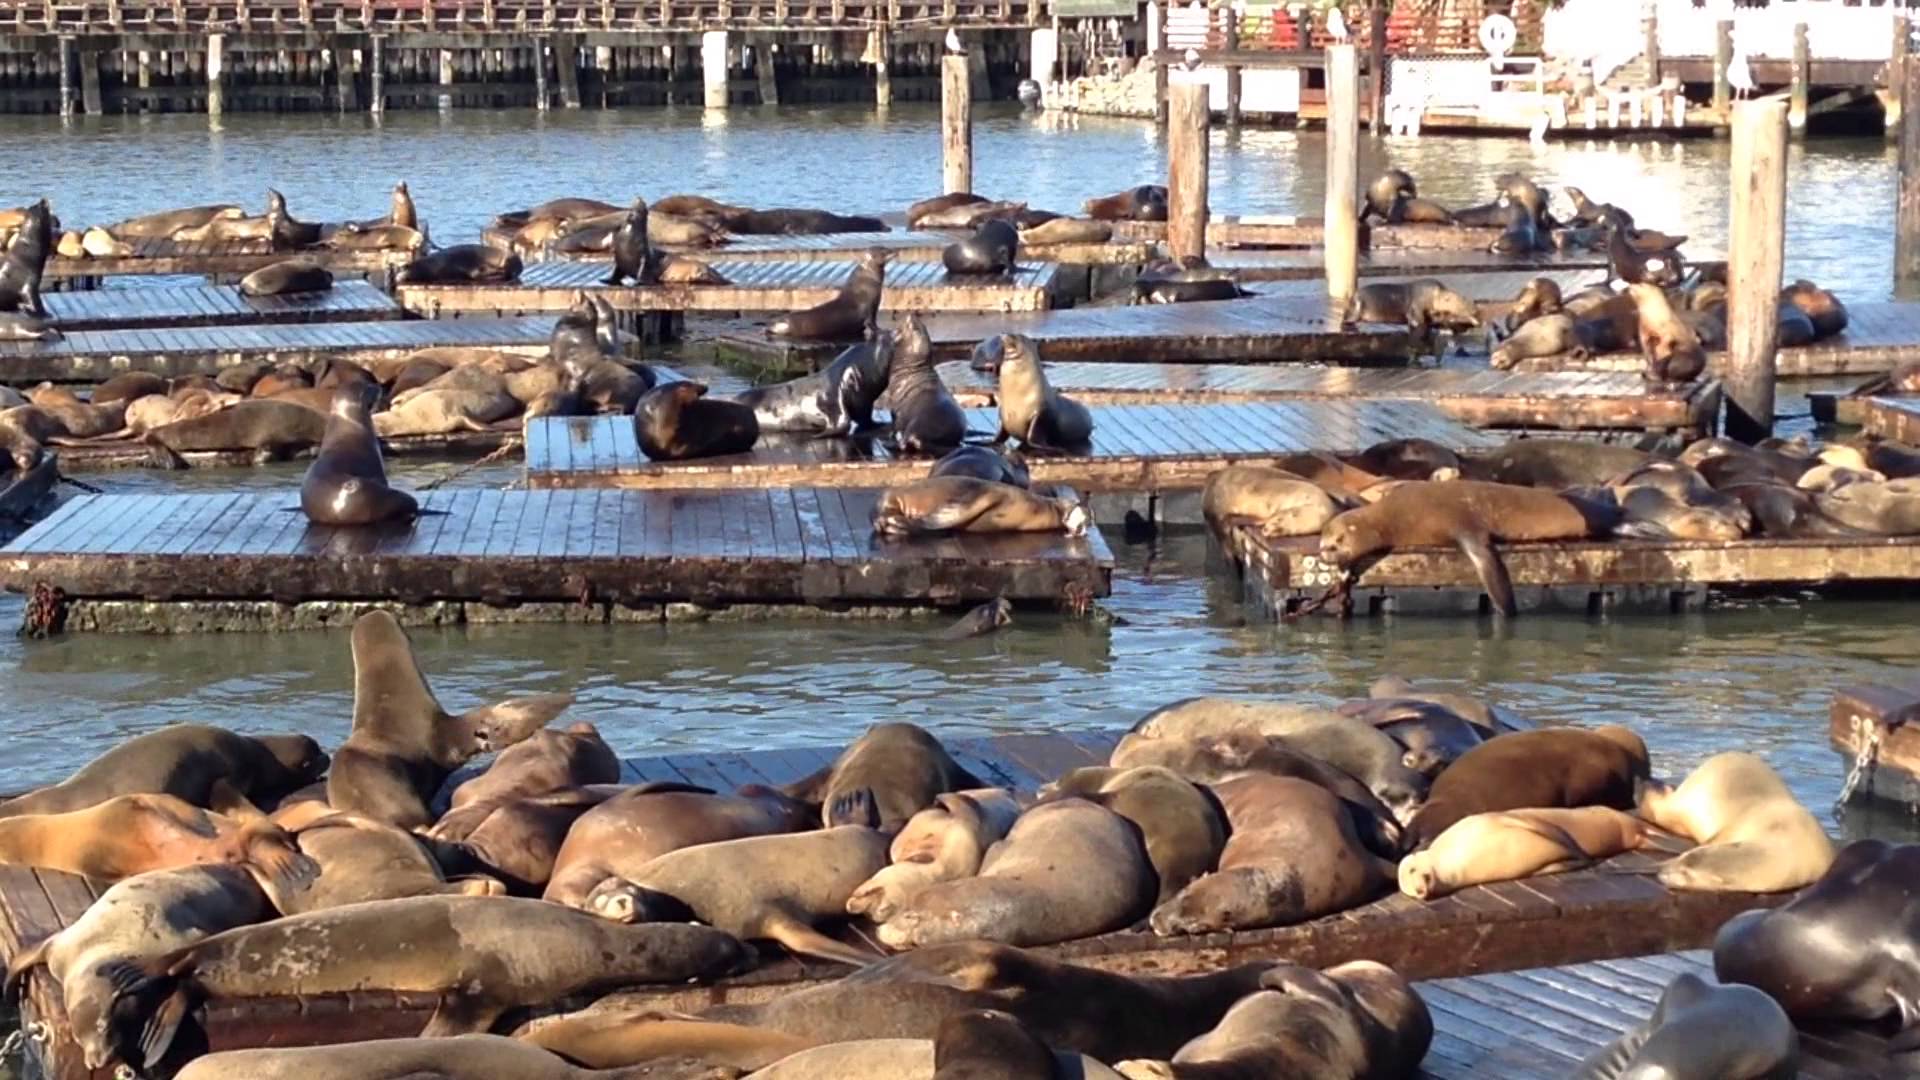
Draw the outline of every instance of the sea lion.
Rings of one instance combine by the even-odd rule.
[[[1490,733],[1450,709],[1433,703],[1405,700],[1367,698],[1343,703],[1337,711],[1373,725],[1404,748],[1403,764],[1431,778],[1464,753],[1485,741]]]
[[[427,255],[411,260],[396,271],[393,279],[396,284],[508,284],[518,280],[523,264],[519,255],[480,244],[460,244],[446,247]]]
[[[293,250],[313,245],[321,239],[323,231],[321,225],[302,222],[293,218],[282,193],[269,187],[267,194],[267,216],[271,224],[271,237],[275,251]]]
[[[1904,536],[1920,534],[1920,479],[1908,478],[1875,483],[1854,483],[1815,497],[1815,503],[1825,515],[1850,527],[1878,536]]]
[[[902,452],[940,456],[958,448],[967,436],[967,418],[933,365],[931,341],[924,324],[917,315],[908,315],[897,328],[889,380],[892,440]]]
[[[1462,463],[1459,455],[1449,448],[1427,439],[1406,437],[1377,443],[1346,459],[1345,464],[1375,478],[1391,478],[1405,480],[1449,479],[1454,477],[1442,474],[1443,470],[1459,471]]]
[[[932,1080],[1120,1080],[1119,1075],[1100,1062],[1084,1055],[1056,1052],[1019,1019],[1001,1010],[976,1009],[953,1013],[943,1020],[935,1038]]]
[[[46,342],[62,340],[65,336],[50,320],[18,312],[0,313],[0,341],[27,341]]]
[[[397,251],[416,256],[428,246],[427,237],[415,228],[388,225],[362,229],[337,231],[324,239],[319,245],[322,249],[341,251]]]
[[[480,432],[495,430],[494,425],[524,411],[521,402],[510,393],[504,381],[496,376],[486,380],[487,385],[434,385],[409,391],[403,400],[396,398],[389,408],[371,417],[374,434],[381,438],[473,431]],[[324,391],[317,390],[298,394],[281,395],[282,399],[312,395],[326,396]]]
[[[620,760],[602,738],[594,724],[582,721],[562,731],[544,727],[502,751],[486,771],[453,789],[450,806],[457,808],[488,801],[541,796],[561,790],[595,784],[614,784],[620,779]]]
[[[502,884],[489,878],[472,878],[450,885],[439,864],[419,839],[409,832],[360,815],[334,812],[300,826],[293,837],[297,848],[320,868],[317,880],[304,891],[274,898],[281,915],[295,915],[356,904],[405,897],[449,894],[472,895],[503,895]]]
[[[1435,325],[1451,329],[1472,329],[1481,323],[1474,303],[1434,278],[1423,278],[1404,283],[1366,284],[1357,289],[1345,316],[1348,322],[1373,322],[1405,324],[1417,335],[1425,338]]]
[[[359,1080],[420,1080],[427,1077],[484,1077],[488,1080],[660,1080],[662,1074],[655,1063],[606,1071],[581,1068],[548,1051],[508,1037],[486,1034],[465,1034],[452,1037],[382,1039],[303,1047],[278,1047],[220,1051],[195,1058],[174,1075],[174,1080]]]
[[[239,401],[212,414],[175,422],[147,432],[143,438],[165,467],[185,467],[183,453],[252,449],[268,460],[282,459],[321,444],[330,419],[296,403],[268,399]]]
[[[427,1038],[486,1031],[507,1008],[547,1002],[569,994],[641,983],[669,983],[733,973],[747,966],[750,955],[738,939],[714,928],[686,925],[620,925],[542,901],[500,897],[426,896],[347,906],[223,932],[183,949],[116,965],[115,1021],[125,1059],[151,1067],[163,1057],[194,1000],[341,993],[373,988],[443,994],[442,1001],[422,1034]],[[261,965],[262,956],[299,959],[297,963]]]
[[[1576,808],[1530,808],[1475,814],[1460,819],[1440,833],[1427,848],[1405,856],[1397,866],[1400,892],[1417,900],[1444,897],[1464,887],[1583,868],[1595,861],[1642,847],[1646,841],[1645,823],[1631,815],[1602,805]]]
[[[1920,914],[1913,902],[1913,882],[1920,877],[1920,845],[1895,845],[1867,838],[1845,846],[1820,880],[1776,909],[1747,911],[1722,925],[1713,944],[1714,971],[1720,982],[1755,986],[1775,1001],[1796,1021],[1816,1019],[1871,1024],[1894,1020],[1889,1046],[1897,1054],[1920,1049]]]
[[[1804,490],[1827,493],[1852,483],[1883,483],[1888,479],[1887,475],[1871,470],[1862,470],[1824,462],[1809,469],[1794,485]]]
[[[845,907],[849,914],[869,916],[875,923],[885,923],[912,897],[929,885],[976,875],[986,851],[1006,835],[1022,810],[1013,793],[996,787],[939,793],[932,804],[914,814],[891,840],[888,864],[852,892]]]
[[[1003,596],[977,606],[942,633],[940,637],[946,640],[963,640],[988,635],[1012,623],[1013,604]]]
[[[1156,903],[1166,903],[1197,878],[1215,869],[1227,840],[1227,823],[1212,797],[1172,770],[1155,766],[1120,769],[1100,766],[1072,769],[1041,789],[1041,802],[1076,796],[1111,810],[1138,826],[1159,883]]]
[[[1685,274],[1684,262],[1677,252],[1643,253],[1636,250],[1628,241],[1626,230],[1615,227],[1609,239],[1608,249],[1610,281],[1614,288],[1624,290],[1634,284],[1649,284],[1661,290],[1679,285]]]
[[[320,777],[330,760],[310,736],[292,734],[245,736],[208,725],[177,724],[124,741],[87,763],[63,782],[0,803],[0,816],[59,813],[93,806],[120,795],[164,793],[201,807],[211,806],[214,784],[223,781],[248,800],[267,805]]]
[[[1118,815],[1085,799],[1067,798],[1042,804],[1022,814],[1004,839],[988,854],[977,877],[934,884],[914,895],[878,932],[882,941],[893,948],[919,947],[974,938],[1028,947],[1075,939],[1126,927],[1150,911],[1157,886],[1156,876],[1136,826]]]
[[[1024,488],[1031,488],[1030,474],[1023,460],[1014,452],[1003,453],[991,447],[972,445],[964,445],[941,457],[932,467],[928,477],[954,476],[966,477]]]
[[[270,213],[258,216],[217,216],[198,226],[181,229],[172,234],[171,239],[180,244],[213,244],[266,241],[272,250],[283,250],[274,240],[277,225],[284,219],[284,212],[278,214]]]
[[[1020,242],[1027,247],[1072,244],[1105,244],[1111,239],[1113,230],[1111,225],[1105,222],[1061,217],[1019,231]]]
[[[1398,700],[1436,704],[1473,723],[1489,737],[1508,731],[1531,729],[1531,722],[1473,695],[1418,688],[1402,675],[1388,674],[1375,679],[1368,687],[1368,698],[1378,700]]]
[[[1803,311],[1783,300],[1777,306],[1776,348],[1802,347],[1815,341],[1816,331],[1813,322]],[[1689,325],[1694,325],[1694,319],[1688,318]]]
[[[268,370],[252,383],[248,391],[249,396],[256,398],[276,397],[290,390],[312,388],[313,376],[310,371],[296,364],[281,363]]]
[[[1218,871],[1198,878],[1176,896],[1164,900],[1149,918],[1154,932],[1164,936],[1289,925],[1356,906],[1380,894],[1392,879],[1389,866],[1364,847],[1344,806],[1330,793],[1312,782],[1284,777],[1250,774],[1212,785],[1230,825],[1231,835],[1219,856]]]
[[[1556,490],[1587,486],[1602,486],[1655,460],[1655,455],[1630,446],[1564,438],[1517,438],[1491,450],[1462,452],[1458,458],[1464,479]]]
[[[1871,436],[1865,436],[1847,444],[1830,444],[1822,449],[1818,460],[1858,469],[1878,472],[1890,479],[1902,479],[1920,476],[1920,451],[1901,443]]]
[[[1086,200],[1083,209],[1088,217],[1101,221],[1167,221],[1167,188],[1159,185],[1142,185],[1112,195]]]
[[[798,830],[819,821],[818,809],[770,788],[749,784],[731,796],[690,788],[662,790],[641,786],[608,799],[582,814],[568,833],[554,861],[544,899],[571,907],[584,908],[589,894],[601,881],[634,873],[657,857],[684,847]]]
[[[306,472],[301,488],[301,509],[313,524],[333,526],[364,526],[410,519],[418,515],[418,504],[411,495],[388,486],[384,466],[370,411],[381,394],[378,385],[354,384],[340,387],[331,393],[332,404],[319,454]]]
[[[752,408],[761,431],[799,431],[844,436],[877,426],[873,414],[874,406],[889,385],[895,336],[880,332],[873,340],[848,347],[823,371],[772,386],[751,388],[738,396],[737,401]]]
[[[1576,361],[1583,361],[1593,354],[1597,340],[1589,324],[1563,312],[1533,318],[1497,345],[1490,353],[1490,366],[1497,370],[1509,370],[1521,361],[1549,357],[1565,356]]]
[[[1389,168],[1369,184],[1365,193],[1361,219],[1363,223],[1371,217],[1377,217],[1384,222],[1390,222],[1392,209],[1400,199],[1417,195],[1417,186],[1413,177],[1402,169]]]
[[[948,273],[956,275],[1000,275],[1012,272],[1015,268],[1020,236],[1013,225],[1003,219],[991,219],[981,224],[972,237],[949,245],[943,250],[942,261]]]
[[[1890,372],[1870,378],[1847,393],[1851,397],[1863,397],[1879,395],[1920,395],[1920,361],[1909,361],[1895,366]]]
[[[708,388],[702,383],[679,381],[656,386],[644,394],[635,405],[632,413],[637,442],[650,461],[673,461],[749,452],[758,441],[760,432],[754,408],[738,402],[706,397]]]
[[[1641,738],[1624,727],[1609,725],[1593,729],[1549,728],[1500,735],[1465,753],[1434,780],[1426,801],[1409,824],[1407,840],[1411,851],[1427,847],[1456,822],[1473,814],[1531,808],[1570,808],[1598,806],[1631,811],[1637,804],[1638,790],[1649,778],[1648,754]]]
[[[729,232],[741,235],[824,235],[844,233],[883,233],[889,231],[888,226],[878,218],[869,216],[843,215],[821,210],[798,208],[774,208],[765,210],[743,209],[720,214],[721,221]]]
[[[1635,283],[1627,287],[1637,310],[1641,350],[1648,363],[1647,377],[1649,381],[1673,384],[1692,381],[1705,370],[1706,356],[1699,337],[1691,325],[1676,315],[1662,287],[1646,283]]]
[[[1543,316],[1558,314],[1564,310],[1564,295],[1557,282],[1548,277],[1536,277],[1529,280],[1509,306],[1504,322],[1504,328],[1509,332],[1514,332],[1533,319]]]
[[[650,245],[647,234],[648,206],[643,198],[635,198],[625,218],[612,234],[611,243],[614,264],[610,275],[604,280],[605,284],[618,286],[630,279],[634,284],[644,286],[656,284],[660,276],[660,265]]]
[[[683,848],[658,857],[627,876],[610,877],[594,887],[585,900],[586,911],[622,923],[683,920],[685,911],[701,922],[726,931],[743,940],[770,939],[798,954],[862,966],[877,957],[814,930],[814,922],[843,917],[851,894],[887,864],[888,836],[866,825],[844,825],[808,832],[756,836]]]
[[[1232,271],[1210,267],[1203,256],[1189,255],[1176,260],[1162,260],[1143,267],[1132,286],[1132,302],[1138,304],[1166,304],[1237,299],[1252,295],[1241,288]]]
[[[1834,861],[1834,846],[1819,822],[1798,802],[1778,775],[1759,756],[1734,750],[1709,757],[1676,788],[1654,781],[1647,784],[1639,800],[1640,817],[1700,845],[1662,865],[1658,879],[1670,888],[1719,891],[1780,892],[1798,889],[1818,879]]]
[[[1651,1016],[1585,1059],[1571,1080],[1630,1080],[1635,1077],[1713,1077],[1719,1080],[1788,1080],[1799,1075],[1798,1036],[1791,1020],[1777,1002],[1754,987],[1714,985],[1691,973],[1680,973],[1665,987]]]
[[[251,297],[277,296],[330,291],[334,281],[332,273],[322,265],[307,259],[295,259],[273,264],[247,274],[240,282],[238,288],[243,295]]]
[[[549,885],[557,858],[573,825],[587,812],[628,789],[618,784],[599,784],[561,789],[537,796],[513,796],[477,802],[446,812],[426,834],[429,839],[442,842],[435,848],[436,860],[444,859],[442,870],[478,871],[502,881],[512,895],[539,896]]]
[[[893,722],[874,725],[844,750],[832,765],[784,787],[787,796],[821,807],[821,819],[824,825],[865,824],[895,833],[922,809],[932,805],[939,794],[988,786],[953,760],[937,738],[912,723]]]
[[[1542,247],[1541,232],[1535,216],[1524,207],[1516,203],[1509,202],[1495,210],[1489,223],[1503,230],[1489,246],[1488,250],[1495,254],[1509,256],[1526,256]],[[1455,215],[1458,222],[1469,223],[1466,214]]]
[[[224,864],[251,866],[263,878],[290,892],[308,886],[317,870],[313,862],[297,852],[285,831],[256,813],[245,820],[199,808],[169,794],[121,795],[82,809],[62,813],[20,814],[0,820],[0,863],[63,871],[110,882],[151,871],[193,865]],[[236,795],[216,801],[245,811],[244,801]]]
[[[1267,538],[1315,535],[1341,510],[1341,504],[1319,486],[1286,471],[1262,465],[1231,465],[1210,475],[1202,491],[1202,515],[1217,541],[1225,548],[1232,529],[1245,524]]]
[[[351,734],[336,753],[328,778],[327,801],[338,810],[354,812],[406,829],[426,828],[434,819],[428,805],[446,777],[476,754],[503,749],[530,736],[572,703],[572,694],[553,694],[514,699],[452,715],[443,710],[421,673],[406,635],[390,612],[376,609],[358,617],[353,626],[354,708]]]
[[[41,298],[40,289],[45,265],[53,250],[55,223],[47,199],[41,198],[27,208],[24,220],[7,242],[0,256],[0,312],[20,311],[38,318],[48,315]]]
[[[1001,219],[1011,219],[1026,209],[1026,203],[1010,201],[983,201],[978,203],[959,205],[931,211],[923,215],[916,228],[927,229],[973,229],[990,220]]]
[[[1121,1075],[1091,1057],[1063,1052],[1057,1056],[1021,1027],[1026,1041],[1018,1045],[1019,1058],[1010,1060],[1008,1055],[1017,1052],[1008,1035],[987,1043],[981,1035],[963,1051],[959,1042],[887,1038],[832,1043],[802,1050],[748,1074],[743,1080],[961,1080],[966,1077],[981,1080],[1122,1080]],[[944,1019],[940,1027],[944,1034],[956,1022],[974,1014],[961,1013]],[[949,1059],[945,1066],[939,1065],[942,1045],[949,1047]]]
[[[883,491],[872,513],[871,524],[876,536],[899,537],[948,532],[992,533],[1001,532],[1063,532],[1072,539],[1085,536],[1092,518],[1076,498],[1043,496],[1009,484],[980,480],[969,476],[943,475],[895,486]]]
[[[76,439],[92,439],[118,430],[123,426],[125,401],[111,401],[99,404],[92,404],[81,400],[70,389],[44,381],[26,392],[25,396],[32,404],[57,422],[62,435]]]
[[[141,371],[129,371],[120,373],[97,385],[89,396],[89,402],[96,405],[116,401],[132,401],[145,396],[168,393],[170,386],[168,380],[154,373]]]
[[[1830,517],[1816,501],[1813,494],[1773,480],[1725,485],[1721,490],[1740,501],[1749,512],[1759,535],[1776,538],[1861,537],[1874,535]]]
[[[886,267],[892,256],[888,249],[875,247],[865,252],[836,296],[821,304],[777,319],[767,329],[772,336],[817,341],[840,341],[857,340],[867,336],[877,326],[877,314],[884,287]]]
[[[1849,316],[1846,307],[1834,294],[1805,279],[1798,279],[1782,290],[1781,297],[1784,302],[1804,314],[1814,326],[1816,340],[1827,338],[1844,331],[1849,323]]]
[[[202,226],[216,218],[237,219],[245,217],[245,211],[239,206],[230,203],[184,208],[130,218],[104,227],[105,231],[121,240],[168,238],[182,230]]]
[[[1615,531],[1616,535],[1699,541],[1730,541],[1745,538],[1753,516],[1738,500],[1730,500],[1730,505],[1693,505],[1676,499],[1665,491],[1646,485],[1613,489],[1619,506],[1626,519]]]
[[[390,210],[384,222],[388,225],[415,230],[419,229],[419,218],[406,181],[396,181],[392,189],[390,199]]]
[[[932,214],[956,207],[986,203],[985,197],[972,193],[958,192],[944,194],[917,201],[910,206],[906,213],[906,221],[910,228],[921,228],[924,218]]]
[[[7,984],[10,997],[18,993],[22,980],[36,965],[43,964],[56,981],[72,1033],[88,1069],[105,1069],[113,1056],[108,1019],[115,988],[105,972],[116,962],[179,949],[213,934],[271,917],[273,912],[250,867],[213,864],[152,871],[129,877],[107,889],[75,922],[14,957],[8,965]]]
[[[997,403],[1001,421],[996,444],[1017,436],[1024,447],[1084,452],[1090,448],[1094,422],[1090,410],[1056,390],[1047,379],[1036,343],[1021,334],[1002,335],[1002,360],[998,369]]]

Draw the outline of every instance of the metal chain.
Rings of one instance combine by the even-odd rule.
[[[499,447],[478,460],[436,479],[420,485],[419,490],[433,490],[468,474],[477,469],[497,462],[505,458],[521,446],[521,441],[517,438],[509,438]]]
[[[69,485],[89,494],[105,494],[105,489],[62,475],[57,478],[61,483]]]
[[[1836,818],[1844,816],[1846,805],[1862,783],[1870,777],[1877,764],[1877,758],[1881,743],[1881,736],[1879,726],[1867,717],[1856,715],[1852,718],[1854,735],[1857,741],[1856,754],[1834,807]]]
[[[26,1036],[24,1030],[16,1029],[8,1035],[4,1041],[0,1043],[0,1061],[8,1060],[21,1053],[24,1047]]]

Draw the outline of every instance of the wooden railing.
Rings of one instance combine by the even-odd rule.
[[[1176,52],[1189,47],[1219,50],[1233,46],[1245,51],[1281,51],[1321,50],[1333,41],[1323,16],[1306,15],[1306,34],[1302,36],[1300,23],[1281,6],[1239,13],[1234,25],[1235,11],[1216,0],[1205,10],[1177,5],[1168,12],[1167,47]],[[1458,53],[1485,54],[1477,38],[1480,24],[1493,5],[1480,0],[1444,0],[1425,13],[1406,0],[1396,3],[1386,22],[1386,51],[1392,55],[1424,55]],[[1542,0],[1518,0],[1505,6],[1517,24],[1519,52],[1536,48],[1541,40]],[[1365,3],[1348,3],[1343,10],[1352,41],[1365,48],[1370,47],[1371,29]]]
[[[1045,0],[77,0],[0,0],[0,34],[203,33],[299,29],[380,32],[414,30],[680,31],[717,29],[818,30],[924,26],[999,27],[1038,25]]]

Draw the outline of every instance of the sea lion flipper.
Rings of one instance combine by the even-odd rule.
[[[460,715],[459,722],[473,732],[480,744],[480,749],[496,751],[520,742],[546,726],[573,703],[575,697],[568,692],[511,699],[470,710]]]
[[[863,787],[838,795],[825,810],[825,824],[829,827],[844,825],[862,825],[872,828],[878,828],[881,822],[875,794],[871,788]]]
[[[316,861],[297,849],[288,834],[269,819],[263,817],[257,821],[247,823],[241,830],[240,847],[244,861],[271,897],[281,895],[281,891],[299,892],[308,889],[320,874],[320,866]]]
[[[29,948],[22,951],[9,960],[3,989],[5,1002],[16,1003],[20,997],[26,975],[35,966],[42,962],[49,945],[58,934],[43,939]]]
[[[102,965],[99,972],[113,988],[108,1023],[113,1032],[117,1051],[128,1060],[138,1060],[149,1070],[156,1066],[168,1050],[188,1010],[187,990],[177,976],[191,963],[183,954],[164,954],[156,957],[112,961]],[[137,1025],[137,1037],[129,1041],[125,1036]]]
[[[1496,611],[1505,616],[1517,615],[1517,609],[1509,576],[1502,560],[1492,546],[1491,538],[1485,534],[1472,534],[1462,533],[1457,538],[1458,547],[1472,563]]]
[[[831,778],[834,771],[832,765],[821,769],[812,774],[784,786],[781,790],[788,796],[802,802],[818,804],[821,800],[825,786]]]
[[[784,912],[772,912],[764,918],[757,934],[777,942],[794,953],[863,968],[881,959],[878,955],[826,936],[802,920]]]
[[[483,1003],[462,995],[449,994],[442,999],[419,1037],[425,1038],[448,1037],[466,1034],[484,1034],[490,1030],[503,1011],[497,1006]]]
[[[208,789],[207,802],[211,811],[245,822],[265,821],[268,816],[261,810],[226,778],[222,777],[212,782]]]

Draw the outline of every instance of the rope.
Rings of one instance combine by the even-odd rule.
[[[83,492],[91,494],[105,494],[105,489],[62,475],[57,478],[60,482],[76,488]]]
[[[1344,615],[1350,608],[1351,600],[1350,593],[1351,579],[1342,575],[1332,584],[1324,594],[1306,602],[1296,609],[1283,614],[1283,620],[1290,622],[1318,612],[1337,602],[1337,610]]]
[[[63,589],[51,587],[44,581],[33,585],[23,613],[23,622],[19,632],[21,636],[43,639],[60,632],[63,628],[66,615],[66,595]]]
[[[517,438],[510,437],[500,447],[468,465],[459,468],[441,477],[421,485],[419,491],[433,490],[462,477],[480,468],[497,462],[504,459],[521,446],[521,441]]]
[[[1861,784],[1871,776],[1877,764],[1877,758],[1882,738],[1879,726],[1867,717],[1856,715],[1852,717],[1854,735],[1857,742],[1855,757],[1833,809],[1837,818],[1844,816],[1846,806]]]

